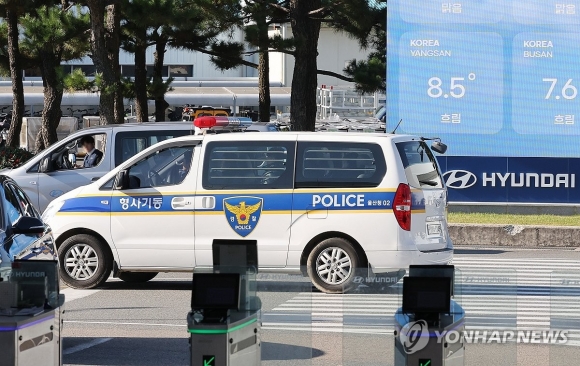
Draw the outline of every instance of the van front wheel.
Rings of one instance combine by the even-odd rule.
[[[104,284],[107,280],[111,272],[113,259],[110,253],[101,241],[93,236],[85,234],[78,234],[67,239],[59,246],[58,251],[60,266],[61,279],[70,287],[74,288],[87,289],[98,287]]]
[[[341,238],[330,238],[321,242],[310,252],[307,262],[307,271],[310,278],[316,288],[325,293],[341,293],[346,292],[354,286],[355,273],[359,264],[359,259],[356,251],[352,245],[348,240]]]

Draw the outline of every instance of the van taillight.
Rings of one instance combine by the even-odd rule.
[[[393,205],[393,210],[398,223],[403,230],[410,231],[411,227],[411,207],[412,203],[411,192],[409,185],[401,183],[398,188],[395,194]]]

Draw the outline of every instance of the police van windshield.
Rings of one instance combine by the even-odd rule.
[[[425,142],[421,141],[410,141],[406,142],[395,143],[401,157],[402,162],[409,185],[416,188],[443,188],[443,181],[433,154]]]

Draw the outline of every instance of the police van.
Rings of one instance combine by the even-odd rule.
[[[141,152],[92,184],[76,189],[55,199],[42,215],[52,228],[59,252],[63,280],[74,288],[92,288],[102,285],[111,274],[129,282],[145,282],[155,277],[158,272],[187,271],[212,265],[212,246],[215,241],[257,241],[260,271],[291,273],[306,272],[316,287],[326,293],[339,293],[354,286],[357,268],[370,268],[376,275],[413,264],[448,264],[452,259],[452,243],[448,235],[446,214],[447,204],[446,189],[434,155],[424,139],[415,136],[365,133],[316,133],[272,132],[188,136],[164,141]],[[444,145],[436,141],[432,147],[442,153]]]

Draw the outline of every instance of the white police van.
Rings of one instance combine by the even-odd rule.
[[[143,282],[152,279],[158,272],[187,271],[212,265],[212,245],[215,240],[257,240],[260,270],[286,273],[307,272],[315,286],[326,293],[342,292],[353,284],[357,268],[370,268],[377,274],[413,264],[448,264],[452,259],[452,244],[448,234],[446,217],[447,195],[435,156],[423,139],[414,136],[379,134],[273,132],[190,136],[164,141],[141,152],[90,185],[76,189],[54,200],[42,216],[53,229],[59,251],[63,280],[74,288],[92,288],[103,284],[111,272],[126,282]],[[435,149],[445,145],[435,141]]]

